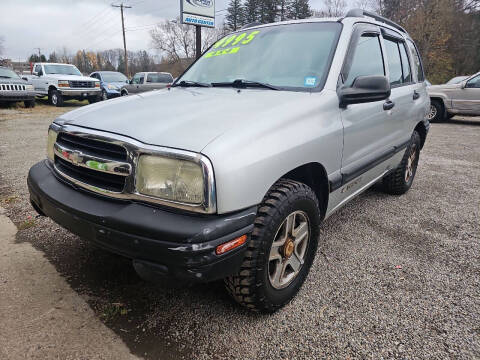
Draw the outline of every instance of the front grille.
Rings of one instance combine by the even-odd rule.
[[[60,133],[57,138],[57,143],[72,150],[78,150],[97,157],[118,161],[127,161],[127,156],[126,150],[124,147],[114,144],[78,136],[72,135],[65,133]]]
[[[78,181],[98,188],[116,192],[122,192],[125,186],[126,180],[126,176],[118,175],[104,172],[76,165],[55,155],[55,167],[62,173]],[[69,134],[65,133],[60,133],[57,138],[57,144],[62,146],[71,150],[76,150],[82,153],[107,160],[120,161],[127,161],[127,155],[126,149],[118,145],[106,142]]]
[[[122,176],[104,173],[86,168],[73,165],[73,164],[62,159],[55,155],[55,167],[62,173],[83,183],[103,189],[116,192],[120,192],[124,189],[126,177]]]
[[[25,85],[19,84],[0,84],[0,90],[3,91],[25,91],[26,89]]]
[[[72,88],[94,88],[95,86],[94,82],[92,81],[79,81],[71,80],[73,81],[69,81],[69,86]]]

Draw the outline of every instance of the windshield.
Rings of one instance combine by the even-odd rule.
[[[11,78],[18,79],[19,77],[13,70],[5,68],[0,68],[0,78]]]
[[[284,90],[294,90],[309,91],[323,87],[341,30],[341,23],[306,23],[270,26],[262,28],[240,31],[226,36],[218,41],[188,70],[176,81],[178,85],[181,81],[206,84],[232,82],[236,80],[241,80],[265,83]]]
[[[458,76],[460,77],[455,77],[448,81],[447,84],[457,84],[464,80],[468,78],[468,76]]]
[[[124,74],[117,72],[115,73],[101,73],[103,81],[108,82],[126,82],[127,78]]]
[[[80,76],[82,75],[78,69],[75,66],[71,65],[53,65],[49,64],[51,65],[44,65],[45,73],[48,74],[55,74],[72,75],[76,75]]]

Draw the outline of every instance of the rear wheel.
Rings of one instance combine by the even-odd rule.
[[[122,91],[121,92],[121,96],[127,96],[128,94],[129,93],[125,90],[124,90]]]
[[[430,110],[428,114],[427,115],[427,119],[431,122],[440,122],[444,120],[445,119],[444,112],[444,108],[443,103],[442,103],[438,100],[431,100]]]
[[[56,90],[52,90],[49,94],[49,100],[50,104],[55,106],[60,107],[63,105],[63,98],[62,94],[58,91]]]
[[[317,197],[310,187],[302,183],[286,179],[280,179],[268,192],[259,208],[253,231],[249,242],[244,261],[238,274],[225,279],[226,288],[238,303],[255,311],[271,313],[284,306],[297,294],[307,275],[314,259],[317,247],[321,214]]]
[[[410,188],[413,182],[415,176],[420,154],[421,140],[418,132],[414,130],[409,144],[407,148],[400,164],[394,171],[383,178],[383,187],[385,192],[394,195],[401,195],[407,192]]]

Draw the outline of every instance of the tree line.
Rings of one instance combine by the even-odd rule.
[[[123,49],[112,49],[100,51],[79,50],[71,55],[65,48],[59,52],[55,51],[49,54],[48,58],[43,54],[32,54],[28,59],[29,62],[42,62],[63,63],[74,64],[83,74],[89,74],[94,71],[104,70],[107,71],[118,71],[125,74],[125,62]],[[137,72],[146,71],[155,71],[156,66],[154,57],[145,50],[141,50],[136,52],[130,51],[127,52],[129,71],[131,75]]]
[[[227,9],[225,20],[226,29],[234,31],[247,24],[256,22],[263,23],[269,23],[277,21],[282,21],[290,19],[302,19],[312,17],[312,12],[308,0],[230,0]]]

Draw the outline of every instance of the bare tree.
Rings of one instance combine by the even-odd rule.
[[[0,59],[1,59],[4,53],[4,37],[2,36],[0,36]]]
[[[344,15],[346,11],[346,7],[347,5],[345,0],[324,0],[324,16],[329,17],[339,17]]]
[[[183,58],[193,58],[195,55],[195,27],[190,25],[175,23],[169,21],[165,21],[154,28],[150,33],[152,41],[152,47],[165,55],[168,61],[175,62]],[[202,52],[206,49],[221,36],[221,31],[216,29],[202,28]]]

